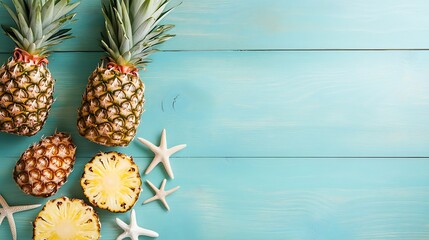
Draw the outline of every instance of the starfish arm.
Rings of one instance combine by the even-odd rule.
[[[185,144],[180,144],[182,145],[178,145],[171,148],[167,150],[167,151],[170,156],[179,151],[183,149],[188,145]]]
[[[154,186],[153,183],[152,183],[148,180],[146,180],[146,181],[151,188],[152,188],[155,193],[156,193],[160,190]]]
[[[134,209],[132,209],[130,215],[130,225],[129,223],[130,229],[131,229],[135,227],[136,226],[137,226],[136,218],[136,214]]]
[[[143,204],[146,204],[153,201],[158,200],[158,197],[156,196],[154,196],[144,201]]]
[[[155,153],[158,152],[159,147],[157,146],[156,146],[147,140],[142,138],[138,138],[139,141],[145,145],[152,151]]]
[[[181,187],[179,186],[177,186],[173,188],[166,191],[166,195],[168,195],[176,191]]]
[[[118,218],[116,218],[116,221],[117,225],[125,231],[128,231],[129,230],[129,226],[124,222]]]
[[[1,225],[5,217],[6,217],[6,213],[2,212],[0,212],[0,225]],[[2,209],[1,211],[3,211]]]
[[[150,230],[142,228],[140,228],[138,229],[139,235],[142,235],[150,237],[159,237],[159,234],[157,232]]]
[[[11,232],[12,236],[12,239],[15,240],[17,239],[17,235],[15,222],[13,217],[11,213],[10,215],[7,216],[10,227]]]
[[[168,180],[164,179],[162,182],[160,189],[162,192],[165,188],[166,182]]]
[[[167,145],[166,134],[166,129],[163,129],[161,137],[160,146],[158,146],[162,149],[167,149]]]
[[[1,194],[0,196],[0,205],[5,209],[9,207],[7,203],[3,197],[2,196]]]
[[[168,211],[170,210],[170,208],[165,198],[166,197],[160,199],[160,200]]]
[[[123,233],[116,238],[116,240],[121,240],[127,237],[128,237],[128,233],[126,232]]]
[[[40,204],[34,204],[36,205],[17,206],[11,207],[11,211],[14,212],[18,212],[25,211],[37,208],[41,206]]]
[[[169,157],[165,157],[167,158],[164,158],[162,162],[167,173],[171,179],[174,179],[174,174],[170,164]]]
[[[145,174],[149,174],[161,161],[159,156],[155,156],[155,157],[152,161],[148,167],[145,172]]]

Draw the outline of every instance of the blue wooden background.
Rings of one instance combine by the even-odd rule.
[[[161,47],[163,51],[154,55],[153,62],[141,75],[146,85],[146,110],[137,135],[157,143],[162,128],[166,128],[169,146],[185,143],[189,146],[171,159],[176,179],[168,181],[167,188],[180,185],[182,189],[167,198],[172,210],[166,213],[159,203],[140,205],[153,194],[146,184],[136,207],[139,225],[160,232],[160,239],[232,240],[241,239],[325,239],[329,240],[360,239],[429,239],[429,2],[425,0],[328,0],[324,1],[308,0],[186,0],[167,19],[178,26],[173,30],[178,36]],[[12,179],[12,168],[22,152],[32,143],[57,130],[71,132],[78,147],[78,157],[75,169],[67,183],[55,197],[63,195],[85,199],[78,181],[82,173],[84,164],[98,151],[117,150],[134,156],[142,172],[148,165],[153,155],[134,140],[127,148],[106,148],[89,142],[78,135],[75,125],[78,106],[88,77],[103,54],[98,46],[99,34],[103,26],[99,1],[83,0],[78,9],[78,22],[72,25],[76,38],[61,45],[50,58],[50,68],[57,80],[54,106],[46,126],[38,135],[30,138],[0,134],[0,192],[11,205],[43,203],[47,200],[23,195]],[[114,222],[115,216],[128,221],[129,214],[114,214],[98,210],[102,223],[102,239],[114,239],[121,231]],[[15,214],[20,240],[31,239],[31,223],[39,211],[38,210]],[[0,36],[0,60],[4,62],[11,56],[13,45],[5,36]],[[160,166],[145,178],[158,185],[166,175]],[[11,239],[8,224],[6,220],[0,227],[0,239]],[[1,24],[10,23],[5,10],[0,9]]]

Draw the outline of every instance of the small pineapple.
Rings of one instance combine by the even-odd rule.
[[[116,152],[111,152],[107,153],[99,153],[88,163],[85,166],[83,175],[81,179],[81,185],[85,194],[93,205],[112,212],[125,212],[134,206],[140,194],[142,181],[141,180],[138,167],[130,156]]]
[[[75,161],[76,147],[73,143],[70,135],[60,132],[42,139],[39,143],[35,144],[26,150],[16,164],[14,170],[13,175],[14,179],[21,189],[27,194],[39,197],[48,197],[54,195],[66,181],[73,168]]]
[[[72,20],[75,15],[74,13],[70,13],[79,3],[70,4],[70,0],[13,0],[15,12],[9,6],[2,2],[3,5],[9,13],[17,26],[13,27],[2,25],[3,31],[16,43],[16,47],[12,58],[0,68],[0,131],[20,135],[30,136],[34,135],[41,130],[46,120],[52,104],[54,100],[53,95],[55,81],[47,67],[48,63],[47,57],[50,52],[50,48],[71,37],[69,33],[70,29],[60,29],[64,24]]]
[[[127,146],[135,137],[144,105],[144,85],[139,76],[138,70],[143,68],[149,62],[148,55],[156,51],[153,47],[175,36],[164,33],[174,27],[171,25],[157,25],[172,9],[164,11],[169,0],[143,0],[139,1],[123,0],[109,0],[110,4],[103,6],[106,32],[102,35],[102,46],[108,55],[108,64],[101,63],[89,77],[87,86],[83,95],[82,104],[79,110],[77,123],[80,134],[91,141],[107,146]]]
[[[95,240],[100,239],[100,222],[96,213],[92,207],[87,205],[81,199],[70,199],[66,197],[63,197],[48,201],[33,223],[33,240]]]

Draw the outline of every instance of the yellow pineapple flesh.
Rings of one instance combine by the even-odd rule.
[[[95,240],[100,238],[100,221],[94,209],[86,204],[81,199],[70,199],[66,197],[63,197],[48,201],[33,223],[33,240]]]
[[[107,153],[99,153],[88,163],[85,166],[83,175],[81,179],[81,185],[85,194],[93,205],[112,212],[126,212],[134,206],[140,194],[142,181],[141,180],[138,167],[130,156],[116,152],[111,152]]]

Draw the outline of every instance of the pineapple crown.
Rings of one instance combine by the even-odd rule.
[[[102,33],[102,38],[101,43],[103,48],[109,56],[110,63],[107,66],[116,66],[121,72],[135,72],[139,68],[144,68],[150,61],[147,57],[152,53],[158,50],[153,48],[176,35],[166,34],[164,33],[175,26],[169,24],[163,25],[157,25],[165,16],[173,10],[173,8],[163,11],[170,0],[106,0],[109,2],[103,5],[102,9],[105,20],[105,32]]]
[[[20,50],[19,52],[21,55],[23,49],[25,54],[29,54],[31,56],[38,56],[43,58],[49,55],[51,47],[60,43],[64,40],[72,37],[69,31],[72,29],[62,29],[62,26],[66,23],[71,21],[74,18],[75,14],[70,12],[79,5],[80,2],[70,3],[70,0],[12,0],[15,10],[12,10],[8,5],[3,2],[1,2],[16,24],[16,27],[1,25],[7,36],[8,36],[12,39]]]

